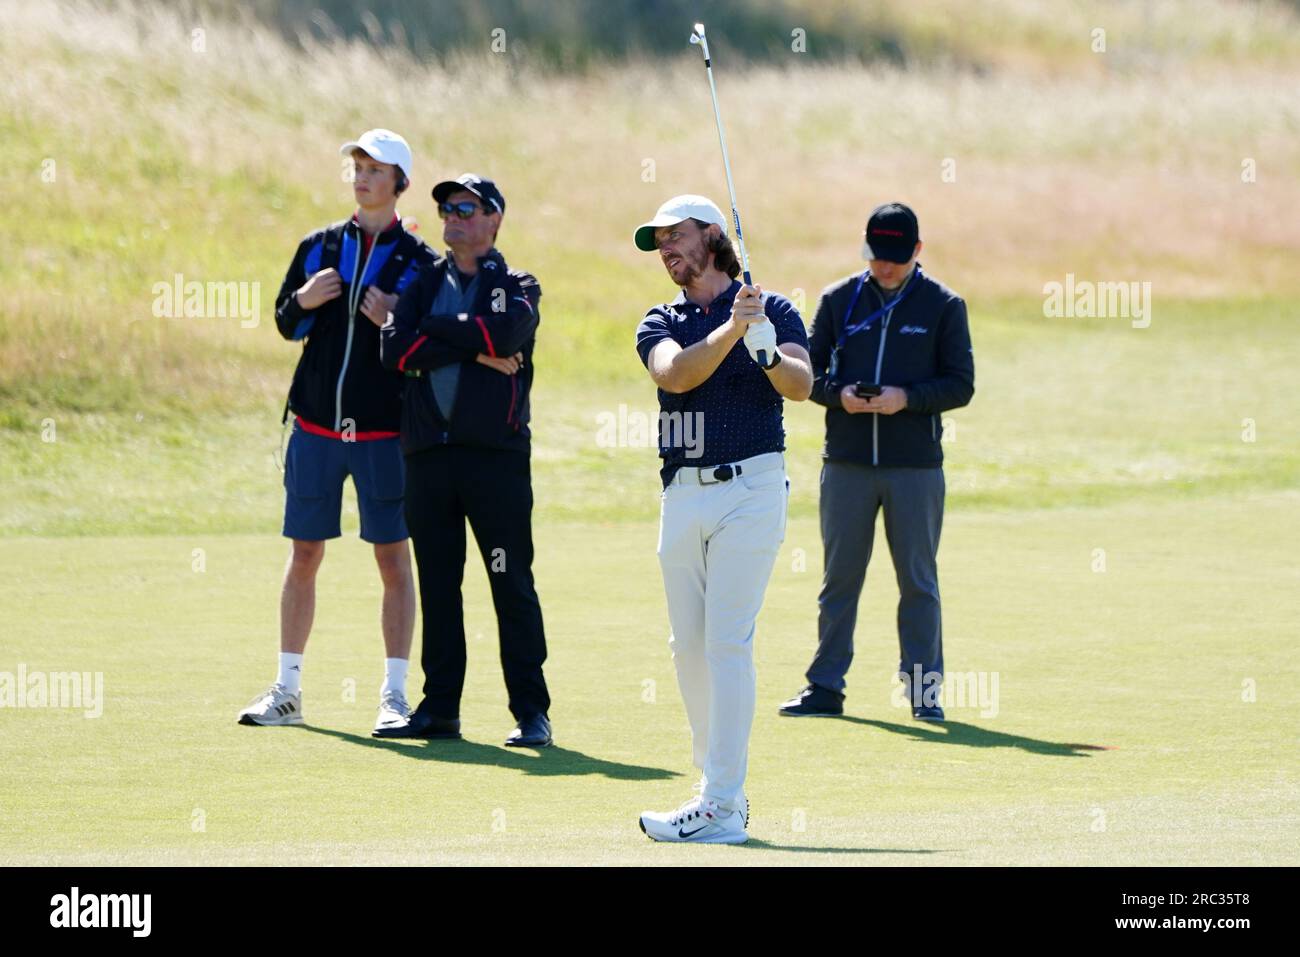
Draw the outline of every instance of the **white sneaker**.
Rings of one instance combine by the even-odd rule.
[[[269,726],[297,725],[303,723],[301,691],[292,694],[284,686],[276,683],[256,698],[244,709],[239,713],[238,722],[244,725]]]
[[[406,726],[409,722],[411,709],[402,691],[388,691],[382,697],[373,733],[386,729],[392,729]]]
[[[697,796],[691,799],[672,812],[644,812],[639,819],[640,828],[647,836],[656,841],[722,844],[740,844],[747,841],[748,803],[746,799],[744,812],[720,809],[716,803]]]

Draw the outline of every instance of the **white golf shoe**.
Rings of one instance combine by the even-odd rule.
[[[238,722],[244,725],[271,726],[298,725],[303,723],[301,691],[291,694],[284,686],[277,683],[273,685],[255,699],[239,713]]]
[[[377,733],[383,730],[404,727],[409,723],[411,709],[402,691],[394,691],[390,690],[384,694],[381,700],[373,733]]]
[[[723,810],[714,802],[695,796],[672,812],[644,812],[638,821],[643,832],[654,841],[723,844],[740,844],[746,842],[749,811],[748,800],[744,800],[744,811]]]

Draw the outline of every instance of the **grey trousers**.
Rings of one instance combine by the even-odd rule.
[[[805,678],[812,684],[842,693],[853,656],[853,638],[859,600],[872,552],[877,512],[883,509],[885,532],[900,592],[897,618],[900,652],[899,674],[910,676],[918,665],[922,672],[943,672],[941,615],[937,571],[937,559],[945,492],[943,468],[888,468],[827,461],[821,472],[820,515],[824,552],[824,578],[819,600],[818,649]]]

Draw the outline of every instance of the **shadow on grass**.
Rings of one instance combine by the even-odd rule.
[[[891,854],[928,855],[944,853],[944,851],[932,849],[921,849],[830,847],[817,847],[801,845],[788,845],[776,844],[751,837],[746,843],[736,847],[743,848],[752,848],[786,852],[828,854]]]
[[[1030,753],[1053,756],[1090,757],[1088,752],[1114,750],[1107,746],[1072,743],[1058,743],[990,730],[986,728],[955,721],[909,725],[844,715],[839,719],[851,723],[872,726],[921,741],[981,748],[1017,748]]]
[[[567,776],[598,775],[617,780],[659,780],[681,777],[680,773],[659,768],[608,761],[554,745],[543,749],[512,749],[460,739],[442,740],[382,739],[331,729],[302,725],[300,729],[362,746],[393,752],[421,760],[470,765],[491,765],[539,776]]]

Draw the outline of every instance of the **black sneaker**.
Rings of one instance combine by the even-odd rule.
[[[842,716],[844,695],[815,685],[810,684],[796,696],[779,706],[779,715],[798,717],[804,716],[823,717]]]
[[[935,706],[931,707],[921,706],[912,708],[912,715],[914,719],[923,721],[942,722],[946,719],[942,707]]]

